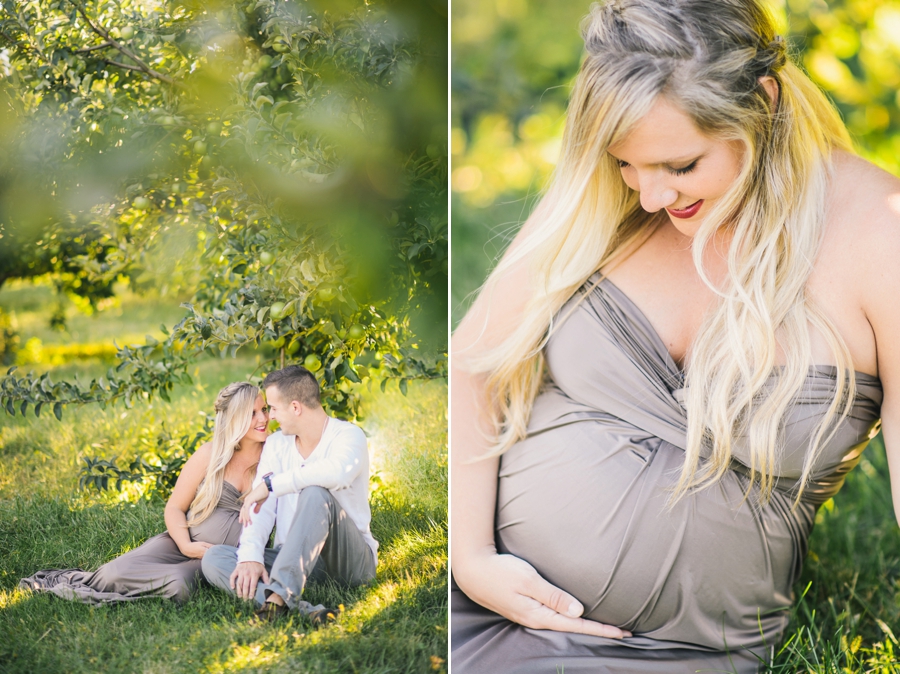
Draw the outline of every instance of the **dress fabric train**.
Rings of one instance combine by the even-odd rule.
[[[142,545],[112,560],[94,572],[73,569],[40,571],[28,578],[22,579],[18,585],[22,588],[51,593],[64,598],[91,604],[114,603],[152,597],[162,597],[185,601],[201,580],[201,560],[187,557],[182,554],[169,534],[164,532],[149,539]],[[189,530],[191,540],[217,544],[237,545],[241,534],[239,490],[225,480],[219,502],[209,517]]]
[[[874,376],[856,372],[856,393],[851,411],[822,448],[799,505],[792,509],[809,441],[833,397],[836,369],[827,365],[811,367],[802,390],[790,408],[783,424],[784,451],[780,459],[776,489],[768,505],[760,506],[748,489],[746,442],[737,438],[732,468],[715,486],[689,494],[669,510],[666,503],[684,462],[686,419],[683,403],[684,377],[646,317],[611,281],[594,276],[559,313],[560,322],[544,349],[550,378],[535,401],[526,437],[502,456],[498,484],[496,539],[498,550],[528,560],[545,579],[576,596],[585,606],[585,617],[627,629],[635,636],[619,640],[524,628],[474,603],[453,583],[451,587],[451,661],[453,674],[539,673],[757,672],[769,658],[787,624],[793,584],[800,573],[817,507],[836,493],[876,430],[882,398],[881,384]]]

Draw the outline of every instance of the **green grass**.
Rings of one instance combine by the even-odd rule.
[[[72,343],[111,343],[115,339],[121,345],[138,341],[142,343],[148,333],[161,340],[163,333],[158,329],[162,323],[170,327],[183,318],[187,311],[179,306],[185,298],[162,297],[152,292],[142,295],[133,294],[127,287],[118,287],[119,295],[114,299],[101,301],[102,308],[88,315],[67,298],[61,299],[66,318],[66,330],[59,330],[49,327],[49,314],[59,300],[48,277],[40,277],[36,282],[11,280],[0,288],[0,306],[5,311],[15,315],[16,325],[22,337],[22,345],[29,338],[39,338],[44,345]]]
[[[369,433],[377,477],[372,498],[372,531],[381,544],[377,579],[372,585],[349,590],[328,584],[310,585],[306,598],[315,603],[344,604],[346,610],[336,625],[313,631],[300,617],[265,627],[252,622],[253,607],[212,588],[203,588],[184,606],[153,598],[123,605],[94,607],[16,589],[18,580],[40,569],[71,567],[93,569],[165,529],[161,502],[143,499],[140,491],[78,492],[77,477],[82,456],[120,456],[120,463],[154,447],[155,437],[164,427],[175,435],[200,428],[199,413],[211,410],[216,391],[230,381],[242,380],[258,366],[253,354],[235,359],[203,359],[192,372],[196,384],[176,390],[171,403],[155,400],[125,411],[124,406],[67,408],[61,423],[46,415],[40,419],[4,416],[0,430],[0,636],[0,672],[254,672],[409,672],[446,671],[447,632],[446,385],[441,382],[411,385],[407,398],[395,392],[364,391],[364,428]],[[150,329],[165,311],[148,307],[144,318],[127,303],[121,315],[102,314],[103,334]],[[86,362],[66,365],[64,375],[89,377],[106,364]],[[19,306],[18,315],[41,314],[40,308]],[[9,308],[10,292],[4,290],[4,308]]]
[[[887,463],[883,441],[880,434],[865,451],[864,457],[833,502],[820,509],[802,576],[794,589],[799,599],[792,613],[792,619],[771,671],[785,674],[799,671],[834,674],[873,672],[886,674],[900,671],[900,535],[893,512]]]

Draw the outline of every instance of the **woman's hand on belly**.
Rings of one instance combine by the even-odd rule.
[[[584,608],[574,597],[543,579],[529,563],[520,558],[507,554],[489,554],[471,566],[472,574],[454,570],[454,576],[461,589],[475,602],[518,624],[531,628],[578,633],[611,638],[631,637],[631,633],[612,626],[581,618]]]
[[[207,550],[212,547],[212,543],[197,541],[195,542],[191,542],[183,546],[178,546],[181,553],[187,557],[197,559],[201,559]]]

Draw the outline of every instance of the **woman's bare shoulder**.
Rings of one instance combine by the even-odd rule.
[[[834,277],[833,288],[844,288],[835,292],[848,292],[853,304],[860,309],[872,331],[877,347],[879,371],[885,378],[891,368],[897,371],[892,377],[900,377],[900,349],[888,348],[888,336],[900,332],[900,311],[895,300],[900,294],[900,208],[900,179],[861,158],[843,153],[836,158],[828,214],[828,223],[818,271]],[[896,361],[889,369],[888,363]]]
[[[859,156],[844,152],[835,153],[833,179],[830,187],[829,220],[829,229],[834,229],[840,234],[858,239],[862,243],[879,245],[879,237],[900,238],[900,178],[884,170]]]
[[[185,467],[189,466],[193,469],[201,472],[205,474],[206,469],[211,459],[212,449],[212,442],[206,442],[196,449],[186,462]]]
[[[900,179],[859,156],[844,152],[836,153],[827,209],[828,221],[822,253],[822,260],[831,271],[848,279],[855,278],[866,287],[873,281],[872,274],[880,263],[891,261],[893,266],[900,257]]]

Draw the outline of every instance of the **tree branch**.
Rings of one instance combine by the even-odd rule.
[[[0,31],[0,35],[16,47],[17,49],[22,50],[30,49],[36,53],[40,57],[42,61],[46,63],[48,62],[45,56],[39,47],[35,44],[23,44],[4,30]],[[27,31],[27,25],[24,24],[25,32],[31,42],[34,42],[33,37]],[[20,23],[20,27],[24,25]]]
[[[128,68],[139,70],[152,77],[171,85],[176,85],[175,81],[169,77],[152,69],[145,63],[133,52],[125,47],[112,37],[108,31],[101,26],[94,23],[88,16],[84,8],[83,4],[75,0],[69,0],[85,20],[91,29],[100,36],[121,53],[132,60],[137,64],[137,68]],[[119,63],[115,63],[115,65],[126,67]]]
[[[140,67],[122,63],[114,60],[108,59],[102,59],[102,61],[108,64],[125,69],[130,70],[141,72],[146,72]]]
[[[4,30],[0,30],[0,35],[13,45],[21,49],[23,45],[17,40],[11,36]]]
[[[75,53],[86,53],[97,50],[105,48],[112,46],[111,42],[107,41],[100,44],[75,50],[74,54]]]

